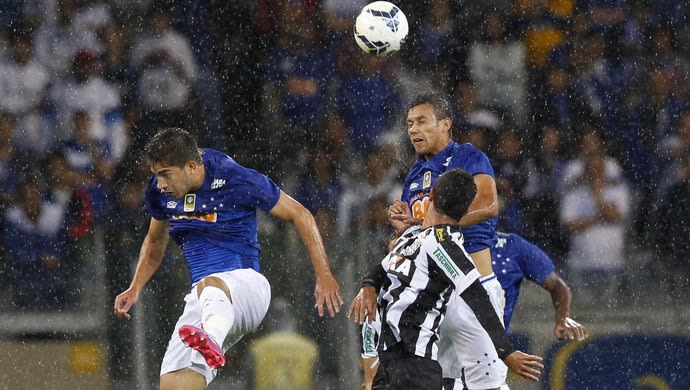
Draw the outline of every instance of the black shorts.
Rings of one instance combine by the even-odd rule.
[[[442,390],[442,371],[438,362],[434,360],[417,356],[406,352],[401,353],[399,352],[388,353],[385,351],[380,353],[380,363],[373,381],[372,390],[401,390],[399,389],[412,390],[416,389],[423,390]]]

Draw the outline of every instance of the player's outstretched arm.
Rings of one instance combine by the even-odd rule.
[[[159,267],[162,261],[169,238],[167,233],[168,221],[162,221],[151,218],[149,229],[140,249],[139,258],[133,278],[129,288],[117,296],[114,303],[114,314],[121,319],[130,319],[129,310],[138,300],[141,291]]]
[[[534,381],[539,381],[539,377],[543,368],[542,359],[540,356],[532,355],[524,353],[518,350],[516,350],[503,359],[509,369],[522,377]]]
[[[339,284],[331,273],[323,241],[313,216],[303,205],[282,191],[279,200],[270,212],[270,214],[293,224],[306,248],[315,271],[316,285],[314,294],[316,301],[316,308],[320,316],[324,316],[324,306],[330,316],[334,317],[339,311],[344,302],[340,292]]]
[[[473,311],[481,325],[488,333],[495,347],[499,357],[503,360],[508,367],[517,374],[527,379],[538,381],[543,367],[542,358],[538,356],[526,354],[515,349],[500,321],[491,303],[486,291],[477,279],[468,288],[461,293],[461,296]]]
[[[494,178],[487,174],[477,174],[473,176],[477,191],[474,199],[470,205],[465,215],[459,221],[461,226],[470,226],[494,217],[498,216],[498,199],[496,185]]]
[[[555,311],[555,317],[554,336],[559,340],[574,340],[582,341],[588,337],[588,333],[585,327],[576,321],[569,317],[570,313],[570,308],[572,296],[570,288],[555,272],[551,272],[544,282],[543,287],[550,293]]]
[[[367,319],[368,323],[372,323],[376,318],[378,310],[377,301],[377,290],[371,285],[363,285],[353,300],[349,308],[347,315],[354,322],[361,325]]]

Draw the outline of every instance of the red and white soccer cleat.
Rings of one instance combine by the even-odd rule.
[[[191,325],[183,325],[179,330],[179,335],[185,345],[196,350],[201,353],[210,367],[216,369],[225,365],[225,358],[222,349],[208,334],[203,328],[198,327]]]

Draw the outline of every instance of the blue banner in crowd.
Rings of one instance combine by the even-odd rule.
[[[669,336],[636,334],[599,337],[594,337],[584,342],[566,342],[554,344],[545,356],[545,366],[543,384],[545,390],[612,389],[657,390],[690,389],[690,338],[679,336]]]

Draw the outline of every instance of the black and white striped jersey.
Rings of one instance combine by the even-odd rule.
[[[382,319],[382,331],[379,343],[379,352],[384,351],[399,343],[408,352],[418,356],[437,360],[437,352],[438,328],[445,314],[447,304],[452,293],[461,293],[481,276],[463,246],[463,238],[459,226],[443,224],[424,229],[408,229],[396,242],[394,249],[382,260],[381,264],[386,273],[379,297]]]

